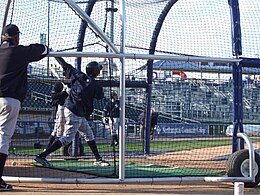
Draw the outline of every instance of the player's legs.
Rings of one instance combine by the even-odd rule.
[[[101,166],[110,166],[110,164],[104,160],[102,159],[101,155],[100,155],[95,141],[93,132],[90,126],[89,125],[88,121],[84,118],[82,122],[82,128],[79,129],[79,132],[82,138],[84,138],[87,142],[87,143],[95,157],[96,161],[95,160],[94,165]]]
[[[92,130],[90,126],[89,125],[88,121],[84,118],[82,124],[81,129],[80,127],[79,132],[82,138],[85,139],[85,140],[89,146],[94,155],[96,159],[100,159],[101,157],[99,153],[94,139],[94,135]]]
[[[0,190],[3,191],[12,190],[12,186],[8,184],[7,184],[2,180],[2,176],[6,160],[8,155],[9,145],[11,141],[11,137],[12,137],[14,133],[18,115],[19,114],[20,106],[20,101],[17,100],[12,98],[0,98],[0,149]]]
[[[58,108],[56,118],[56,135],[57,137],[61,137],[63,135],[65,127],[65,123],[66,123],[64,111],[64,106],[59,105]]]
[[[70,143],[75,136],[75,135],[79,128],[82,122],[82,117],[79,117],[71,112],[69,109],[65,108],[64,111],[65,120],[66,120],[63,136],[62,136],[57,140],[48,148],[43,152],[36,157],[35,160],[45,166],[51,166],[45,158],[51,153],[57,150],[63,146]]]
[[[114,134],[118,134],[119,130],[119,125],[120,119],[118,118],[113,118],[114,122],[113,126],[114,130]]]
[[[151,126],[150,131],[150,139],[153,140],[154,136],[153,137],[155,126]]]
[[[112,118],[112,127],[111,131],[112,141],[111,145],[113,145],[113,144],[117,146],[119,143],[118,139],[119,125],[119,118]]]
[[[65,123],[64,130],[63,134],[59,139],[63,146],[67,145],[68,144],[73,140],[75,136],[77,131],[79,130],[82,125],[85,118],[84,117],[80,117],[71,112],[70,110],[65,107],[64,110]]]
[[[56,138],[57,138],[61,137],[64,131],[65,121],[64,110],[64,106],[59,105],[57,109],[55,120],[54,128],[49,138],[49,141],[47,146],[46,149],[50,147],[52,145]]]
[[[144,139],[144,134],[145,128],[144,124],[140,124],[140,138],[143,139]]]
[[[82,120],[82,124],[80,129],[79,127],[79,132],[83,139],[84,138],[87,142],[95,139],[94,134],[88,122],[84,117]]]

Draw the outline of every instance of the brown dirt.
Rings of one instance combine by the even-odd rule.
[[[56,195],[60,194],[65,195],[79,195],[83,194],[94,195],[120,195],[118,194],[130,195],[134,194],[139,195],[149,194],[150,195],[164,195],[168,194],[177,195],[203,195],[207,194],[214,195],[234,195],[234,185],[231,183],[201,183],[197,182],[187,183],[171,183],[155,184],[92,184],[62,184],[24,183],[13,183],[15,189],[11,192],[17,195]],[[244,194],[251,195],[260,194],[260,186],[253,188],[244,188]]]

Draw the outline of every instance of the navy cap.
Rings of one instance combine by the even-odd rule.
[[[114,90],[111,94],[111,97],[118,96],[116,92]]]
[[[9,24],[5,26],[3,30],[3,36],[8,36],[12,37],[18,35],[20,33],[19,29],[16,25],[12,24]]]

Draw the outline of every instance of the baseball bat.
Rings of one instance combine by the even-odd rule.
[[[2,29],[1,35],[3,35],[3,30],[6,25],[7,18],[9,9],[10,8],[11,0],[8,0],[7,3],[5,11],[4,20],[3,18],[3,23],[2,26],[3,24]]]

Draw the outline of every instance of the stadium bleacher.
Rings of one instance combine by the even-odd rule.
[[[209,80],[180,79],[175,82],[167,82],[164,80],[158,80],[153,83],[152,96],[152,105],[159,114],[159,122],[193,121],[206,122],[231,122],[233,118],[232,84],[225,82],[218,84]],[[47,83],[34,81],[29,83],[28,88],[28,93],[23,105],[22,109],[27,110],[51,110],[51,92],[53,87],[53,83]],[[258,101],[260,88],[253,85],[244,85],[243,92],[244,122],[250,123],[250,122],[259,120],[260,103]],[[140,88],[134,89],[126,89],[126,116],[129,120],[137,122],[138,117],[144,108],[146,95],[145,90]],[[106,97],[105,99],[94,102],[94,108],[101,113],[103,110],[105,104],[108,100]]]

